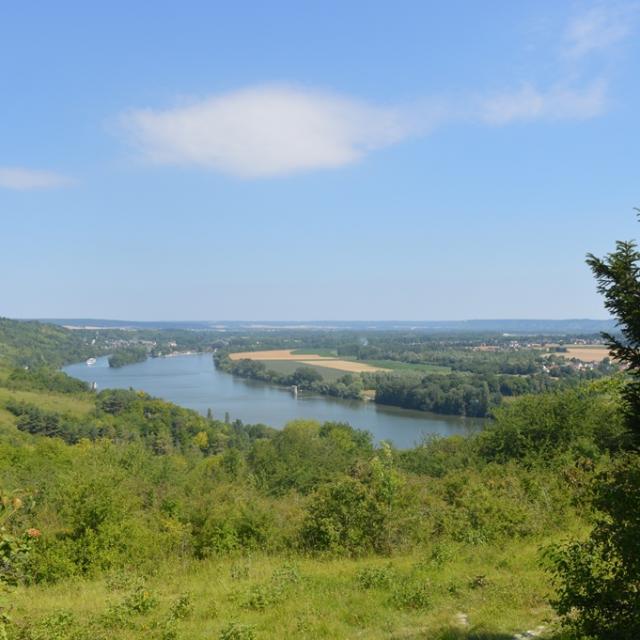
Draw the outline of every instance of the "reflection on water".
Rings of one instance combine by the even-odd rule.
[[[87,366],[84,362],[64,367],[65,372],[90,383],[96,382],[98,390],[109,388],[134,388],[205,414],[210,408],[216,418],[222,419],[227,411],[232,419],[239,419],[246,423],[262,423],[279,428],[291,420],[303,418],[325,421],[347,422],[354,427],[370,431],[376,440],[388,440],[400,448],[407,448],[419,442],[428,434],[465,434],[480,427],[484,421],[454,417],[449,417],[378,405],[372,402],[334,399],[324,396],[300,394],[295,398],[289,390],[272,386],[256,381],[240,379],[215,369],[211,354],[157,358],[115,369],[108,367],[107,358],[99,358],[94,366]]]

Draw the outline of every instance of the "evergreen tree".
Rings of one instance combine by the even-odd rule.
[[[621,337],[605,334],[603,336],[614,358],[627,365],[630,379],[624,390],[626,420],[634,449],[640,447],[640,254],[634,241],[617,241],[616,250],[601,259],[590,253],[586,259],[598,282],[598,291],[604,296],[605,306],[618,321]]]
[[[577,541],[551,549],[549,553],[558,588],[558,596],[553,604],[567,625],[577,636],[609,640],[634,640],[640,637],[640,452],[640,307],[640,253],[635,242],[617,242],[616,249],[601,260],[590,253],[586,259],[598,282],[598,291],[604,296],[606,308],[617,318],[621,336],[603,334],[613,356],[627,365],[629,378],[623,392],[627,437],[624,444],[628,450],[617,459],[609,470],[597,476],[593,489],[594,527],[587,541]]]

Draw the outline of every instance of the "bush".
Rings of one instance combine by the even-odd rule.
[[[394,578],[394,571],[390,565],[385,567],[379,567],[375,566],[371,567],[366,567],[360,570],[356,575],[356,580],[360,587],[365,590],[374,589],[386,589],[390,587]]]
[[[396,608],[414,610],[425,610],[430,606],[431,602],[427,583],[415,578],[405,581],[400,581],[394,589],[392,593],[391,602]]]
[[[596,510],[596,523],[590,537],[584,541],[574,541],[547,549],[546,556],[556,583],[558,596],[552,601],[554,608],[563,616],[565,625],[578,634],[605,640],[634,640],[640,636],[640,592],[638,588],[640,577],[640,460],[639,454],[629,454],[616,462],[611,470],[599,476],[594,483],[594,493],[592,503]]]
[[[236,622],[231,622],[223,628],[219,636],[219,640],[256,640],[257,636],[256,635],[254,626],[240,624]]]

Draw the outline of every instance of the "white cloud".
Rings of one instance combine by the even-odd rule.
[[[606,2],[593,6],[585,12],[575,17],[569,22],[565,35],[565,53],[569,58],[576,59],[582,58],[592,53],[606,50],[626,38],[631,32],[632,19],[638,8],[637,4]]]
[[[437,125],[458,121],[503,124],[519,121],[582,119],[598,116],[605,107],[605,87],[603,83],[594,83],[581,90],[557,87],[545,91],[526,84],[519,89],[473,100],[468,99],[446,103],[431,101],[404,107],[380,107],[333,95],[288,87],[265,87],[251,88],[164,110],[140,109],[131,111],[123,116],[122,123],[145,160],[157,164],[193,166],[246,177],[268,177],[315,169],[337,168],[356,162],[369,152],[430,131]]]
[[[0,188],[19,190],[25,190],[55,188],[71,185],[73,181],[67,177],[57,173],[48,171],[26,169],[17,167],[4,167],[0,166]]]
[[[583,120],[602,115],[607,107],[607,73],[601,69],[599,76],[585,75],[586,57],[593,53],[601,54],[627,36],[639,0],[633,0],[635,4],[615,2],[592,4],[590,8],[572,19],[565,29],[560,56],[555,62],[561,69],[558,75],[542,86],[528,83],[493,94],[462,95],[447,101],[426,100],[414,105],[379,106],[338,95],[288,86],[258,86],[219,95],[166,109],[134,109],[122,116],[121,123],[145,160],[158,164],[191,166],[247,177],[267,177],[317,169],[337,168],[357,162],[368,153],[429,132],[439,125],[460,122],[499,125],[521,122]]]
[[[507,124],[520,121],[576,119],[578,120],[592,118],[602,114],[606,105],[606,85],[599,80],[582,89],[555,86],[545,92],[527,84],[518,90],[497,94],[481,100],[479,109],[482,120],[490,124]]]
[[[433,113],[419,123],[410,112],[402,109],[373,106],[348,98],[320,92],[280,86],[265,86],[241,90],[166,110],[139,109],[127,113],[123,118],[124,124],[146,159],[154,163],[198,166],[247,177],[281,175],[305,170],[341,167],[357,161],[369,151],[399,142],[416,131],[432,124]]]

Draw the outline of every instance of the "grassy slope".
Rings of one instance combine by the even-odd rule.
[[[44,409],[64,413],[68,413],[77,416],[87,415],[94,407],[94,403],[89,396],[83,397],[76,395],[29,391],[11,390],[0,387],[0,406],[4,406],[7,400],[13,398],[17,400],[35,404]]]
[[[149,592],[159,600],[159,606],[149,614],[136,617],[136,629],[111,629],[108,636],[114,640],[134,640],[165,619],[170,605],[181,593],[190,592],[194,606],[193,614],[178,623],[178,637],[199,640],[218,638],[222,629],[232,621],[253,625],[257,638],[379,639],[386,638],[484,638],[494,640],[511,638],[514,633],[549,623],[553,615],[545,600],[549,584],[539,566],[539,543],[529,541],[499,548],[473,547],[453,549],[453,557],[440,566],[427,557],[408,556],[389,559],[337,560],[326,561],[307,559],[293,560],[301,577],[300,582],[286,586],[279,602],[269,604],[262,610],[252,610],[245,605],[251,589],[261,585],[270,593],[273,572],[292,561],[278,557],[257,557],[246,559],[220,559],[161,567],[147,585]],[[61,583],[50,587],[19,588],[14,594],[15,607],[12,616],[15,621],[39,619],[61,610],[72,611],[76,620],[86,622],[104,613],[108,604],[122,599],[125,593],[109,591],[105,579]],[[399,608],[393,601],[394,585],[409,583],[412,575],[427,585],[430,603],[425,609]],[[391,587],[364,590],[356,575],[364,567],[391,567],[394,577]],[[467,628],[455,622],[457,613],[465,613],[470,621]]]
[[[0,430],[18,433],[15,429],[15,416],[5,409],[6,402],[10,399],[14,399],[34,404],[43,409],[79,416],[85,415],[94,409],[94,403],[89,394],[83,395],[75,395],[46,392],[39,392],[15,390],[11,390],[2,386],[8,375],[10,369],[0,362]]]

